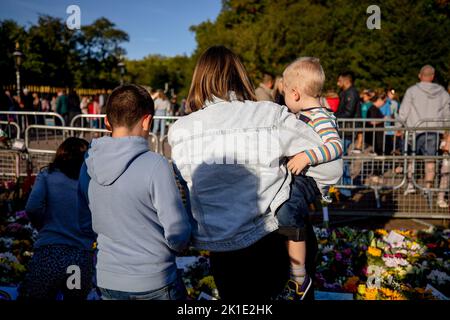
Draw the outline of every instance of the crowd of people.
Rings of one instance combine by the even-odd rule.
[[[108,95],[106,94],[84,95],[80,95],[74,90],[68,90],[62,89],[58,90],[56,94],[31,92],[25,87],[22,91],[20,97],[15,92],[8,90],[3,91],[0,101],[0,111],[53,112],[59,114],[64,120],[66,125],[69,125],[74,117],[81,114],[88,114],[92,115],[101,114],[105,114],[105,105]],[[159,99],[168,103],[158,103],[158,115],[182,116],[186,114],[185,109],[185,98],[180,103],[176,94],[171,95],[169,99],[163,90],[157,90],[151,89],[153,99]],[[33,124],[46,124],[44,116],[28,116],[25,123],[21,123],[22,127]],[[93,128],[99,128],[104,127],[99,119],[93,118],[89,123]],[[165,133],[165,126],[155,122],[155,127],[158,126],[154,131],[155,132],[160,128],[161,133]],[[14,120],[19,118],[12,116],[9,119],[4,115],[0,115],[0,120]]]
[[[405,145],[409,144],[408,152],[421,156],[427,156],[448,155],[450,140],[448,132],[441,134],[435,131],[417,130],[415,150],[412,150],[412,141],[406,141],[404,131],[398,131],[399,127],[434,127],[443,125],[435,120],[442,119],[450,119],[450,83],[446,91],[441,85],[434,83],[435,71],[431,65],[424,65],[418,73],[419,82],[408,89],[405,94],[401,103],[397,91],[391,87],[384,89],[365,89],[358,91],[354,85],[355,77],[352,72],[343,72],[338,76],[337,83],[340,93],[331,90],[326,92],[321,99],[321,105],[332,111],[341,127],[349,129],[355,129],[341,134],[345,154],[393,155],[403,153]],[[273,101],[279,104],[285,104],[283,93],[283,83],[282,78],[265,73],[256,91],[257,100]],[[436,163],[433,159],[425,162],[425,186],[428,190],[433,187],[436,174]],[[448,161],[443,161],[440,171],[441,178],[439,188],[444,189],[449,187],[449,181],[448,174],[450,170]],[[411,162],[408,168],[408,183],[405,194],[414,193],[415,188],[412,182],[412,171]],[[437,206],[441,208],[448,208],[448,203],[445,199],[445,192],[438,192]],[[345,164],[344,169],[343,184],[352,184],[349,166]],[[366,131],[358,132],[358,127],[371,128],[392,128],[392,130]],[[341,194],[345,197],[351,197],[351,189],[342,189]],[[378,165],[373,171],[374,177],[378,176],[382,170]],[[422,121],[427,119],[431,119],[430,123]],[[450,121],[444,124],[448,128]],[[393,169],[399,171],[400,167]]]
[[[189,246],[210,252],[210,268],[222,299],[249,299],[249,292],[241,289],[251,278],[251,299],[269,299],[298,300],[312,299],[317,241],[308,216],[308,205],[318,197],[327,202],[327,188],[336,183],[346,171],[341,158],[356,141],[348,141],[339,135],[338,118],[399,119],[409,124],[434,112],[443,119],[450,111],[448,93],[432,82],[434,74],[432,67],[426,65],[419,73],[420,83],[408,89],[400,107],[392,88],[386,92],[363,91],[362,99],[353,84],[354,77],[348,73],[339,75],[338,84],[342,91],[337,102],[335,94],[327,99],[321,98],[325,75],[318,59],[309,57],[300,58],[291,63],[278,81],[268,74],[256,90],[252,86],[244,66],[233,52],[222,46],[214,46],[205,51],[198,60],[186,104],[191,113],[169,127],[168,139],[172,149],[173,166],[163,156],[149,151],[148,138],[154,115],[164,116],[171,112],[171,102],[161,90],[149,91],[138,85],[123,85],[115,89],[107,99],[105,125],[112,131],[112,135],[94,139],[89,146],[85,140],[69,138],[59,147],[53,162],[39,174],[26,206],[26,211],[40,232],[28,273],[20,288],[20,298],[40,298],[53,299],[58,292],[63,293],[65,299],[84,299],[93,284],[91,277],[95,271],[95,282],[104,300],[185,299],[186,291],[175,264],[175,255]],[[81,289],[71,291],[66,289],[67,266],[78,264],[82,270]],[[224,158],[239,154],[249,155],[257,150],[258,162],[246,161],[224,166]],[[255,147],[269,136],[280,146],[267,155],[264,148]],[[228,136],[240,136],[249,141],[245,144],[227,144],[224,150],[219,149]],[[419,136],[416,143],[423,154],[431,153]],[[163,118],[152,129],[165,135]],[[186,202],[182,201],[174,175],[186,196]],[[437,144],[437,135],[428,142]],[[82,98],[80,104],[87,105],[87,100]],[[203,150],[199,161],[198,147]],[[200,132],[197,127],[200,122],[203,126]],[[271,134],[275,127],[279,135]]]

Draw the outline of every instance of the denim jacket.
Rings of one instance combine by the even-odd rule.
[[[192,243],[195,248],[214,251],[232,251],[247,247],[254,243],[269,233],[279,229],[275,213],[278,207],[289,198],[291,176],[285,165],[285,158],[322,144],[320,137],[313,129],[298,119],[284,107],[271,102],[238,101],[232,98],[230,102],[216,98],[212,101],[207,101],[204,108],[180,119],[170,128],[168,137],[172,150],[172,158],[188,187],[192,214],[195,221],[192,233],[193,238]],[[342,159],[308,168],[307,175],[313,177],[318,184],[325,185],[335,184],[341,176],[343,170]]]

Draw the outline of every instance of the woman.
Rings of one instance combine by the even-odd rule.
[[[169,100],[162,90],[158,90],[158,94],[157,97],[154,102],[155,108],[155,116],[166,116],[170,109],[171,105]],[[153,134],[157,135],[160,130],[160,139],[163,139],[165,135],[166,120],[162,119],[154,119],[153,124],[153,131],[152,129]]]
[[[211,270],[222,299],[250,299],[267,300],[281,292],[289,276],[289,260],[283,238],[276,231],[279,225],[274,213],[289,196],[291,177],[283,164],[285,157],[294,155],[308,148],[322,144],[320,139],[310,127],[295,117],[287,108],[268,101],[255,102],[255,93],[245,68],[235,54],[223,46],[216,46],[208,49],[200,57],[196,67],[187,101],[188,108],[195,111],[173,123],[169,131],[169,142],[172,148],[172,158],[181,181],[189,188],[189,201],[193,218],[193,236],[192,243],[194,247],[210,251]],[[322,173],[311,167],[311,176],[319,181],[336,182],[342,173],[342,163],[327,163]],[[310,274],[314,274],[314,249],[316,241],[312,228],[309,224],[306,240],[312,250],[308,250],[307,267]]]
[[[59,292],[63,294],[65,300],[72,299],[82,300],[86,298],[92,286],[93,266],[93,244],[95,237],[90,226],[90,212],[77,209],[77,192],[79,171],[84,160],[84,154],[88,147],[88,142],[78,138],[68,138],[58,148],[53,162],[38,175],[26,206],[26,212],[33,224],[39,231],[38,238],[34,245],[34,255],[28,266],[28,272],[19,290],[20,297],[26,299],[44,299],[55,300]],[[80,287],[70,290],[67,283],[72,283],[68,277],[72,274],[79,274]],[[70,266],[80,267],[78,273],[74,273]]]

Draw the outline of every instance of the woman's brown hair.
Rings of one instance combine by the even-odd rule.
[[[191,85],[186,102],[187,107],[193,111],[199,110],[204,106],[206,101],[212,101],[216,97],[228,101],[232,100],[229,95],[232,90],[235,94],[238,101],[250,100],[255,101],[256,99],[253,86],[246,70],[238,56],[229,49],[223,46],[212,46],[205,51],[200,57],[195,68]]]
[[[86,140],[74,137],[68,137],[58,148],[55,157],[52,163],[49,164],[48,169],[49,173],[50,173],[56,170],[59,170],[71,179],[78,180],[81,167],[84,161],[84,155],[88,148],[89,144]]]

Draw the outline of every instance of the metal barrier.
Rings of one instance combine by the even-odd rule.
[[[53,112],[40,112],[18,111],[0,111],[0,120],[2,117],[2,115],[8,118],[7,120],[15,122],[19,125],[23,133],[27,126],[36,124],[41,125],[46,125],[65,126],[66,124],[65,120],[60,114]]]
[[[426,131],[441,133],[445,130],[450,130],[450,122],[444,119],[424,120],[413,128],[406,128],[403,123],[390,119],[386,120],[374,119],[345,119],[340,122],[340,132],[345,149],[344,158],[344,175],[336,187],[341,189],[351,189],[353,194],[350,201],[343,201],[332,205],[334,213],[350,215],[368,215],[372,214],[401,217],[450,218],[450,209],[438,205],[437,200],[442,199],[448,201],[449,195],[448,180],[448,162],[450,158],[448,154],[438,155],[439,144],[434,144],[434,155],[418,155],[413,152],[407,152],[417,148],[416,144],[418,135],[424,131],[422,124],[430,121],[439,122],[441,126],[432,127],[430,123],[426,123]],[[433,162],[435,170],[434,187],[430,188],[423,185],[425,166],[427,162]],[[411,192],[411,186],[419,192]],[[428,137],[423,139],[428,142]]]
[[[346,174],[335,187],[341,190],[352,190],[352,200],[345,201],[341,198],[330,206],[333,213],[343,215],[379,215],[414,218],[450,218],[450,210],[437,206],[437,200],[442,199],[449,201],[449,180],[450,170],[448,166],[450,159],[448,154],[423,155],[410,151],[418,148],[418,140],[426,125],[426,132],[436,132],[441,135],[443,131],[450,131],[450,120],[442,119],[424,119],[413,128],[408,128],[402,123],[392,119],[341,119],[339,132],[342,138],[345,152],[343,158],[346,170]],[[58,126],[30,125],[25,130],[25,143],[32,174],[37,174],[41,168],[51,161],[58,145],[68,137],[75,136],[89,140],[110,133],[107,129],[89,128],[90,124],[87,120],[96,118],[103,119],[106,115],[78,115],[71,121],[72,127]],[[4,154],[3,158],[0,157],[0,168],[6,172],[5,176],[24,175],[17,157]],[[149,143],[152,150],[170,158],[171,154],[166,135],[162,137],[149,133]],[[426,167],[429,162],[434,162],[434,178],[431,185],[427,185],[425,179]],[[179,117],[166,116],[156,118],[176,121]],[[424,136],[425,144],[422,148],[427,148],[429,134]],[[412,184],[416,192],[406,192]],[[439,147],[436,143],[432,146],[437,153]],[[6,165],[7,160],[15,165]]]
[[[11,139],[14,135],[16,140],[21,138],[20,137],[21,131],[19,126],[16,122],[10,121],[0,121],[0,128],[8,134],[8,138],[10,138]],[[12,128],[13,126],[15,130],[15,133],[13,133]],[[7,128],[5,131],[4,128],[7,127]]]
[[[70,124],[71,127],[78,127],[99,128],[106,128],[105,121],[106,114],[80,114],[75,116],[72,120]],[[167,138],[167,135],[158,138],[158,136],[150,132],[150,138],[151,136],[150,145],[151,149],[164,155],[168,154],[167,148],[164,148],[164,142]],[[154,116],[153,119],[156,120],[164,120],[175,121],[179,119],[179,116]]]
[[[20,152],[11,150],[0,150],[0,181],[9,181],[17,179],[20,175]]]
[[[27,150],[32,169],[32,174],[37,174],[41,168],[47,165],[51,162],[58,147],[63,141],[69,137],[77,137],[85,139],[90,142],[92,139],[111,134],[111,132],[105,129],[85,128],[54,126],[30,125],[25,131],[25,146]],[[149,136],[149,148],[155,152],[159,152],[157,138],[154,134],[150,133]],[[20,175],[24,175],[23,171]]]

